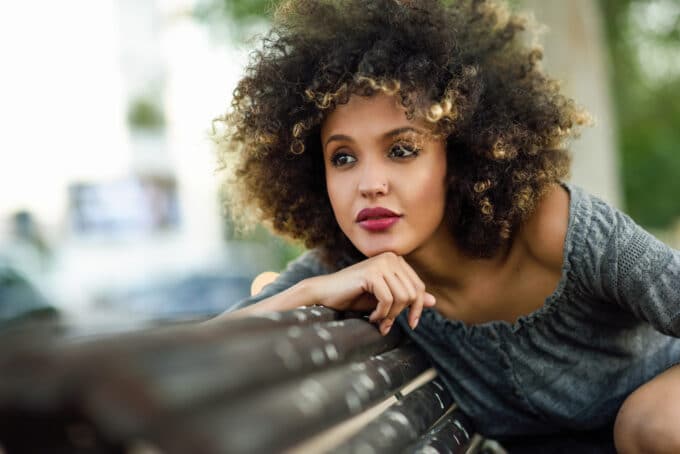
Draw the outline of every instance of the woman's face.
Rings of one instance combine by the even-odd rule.
[[[426,243],[442,223],[445,206],[446,151],[444,141],[433,137],[424,121],[407,119],[403,108],[398,105],[395,97],[383,94],[370,97],[352,96],[347,104],[338,106],[324,121],[321,132],[327,190],[335,217],[341,229],[360,252],[369,257],[388,251],[401,255],[411,254]]]

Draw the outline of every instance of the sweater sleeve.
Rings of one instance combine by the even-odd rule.
[[[639,318],[648,322],[662,333],[680,337],[680,251],[668,246],[643,229],[628,216],[595,197],[591,197],[585,211],[591,214],[583,221],[584,231],[581,240],[584,247],[581,255],[584,261],[580,264],[582,280],[590,294],[602,300],[613,301]]]
[[[257,294],[246,298],[238,302],[228,310],[231,312],[249,306],[283,291],[306,278],[329,273],[329,271],[322,262],[318,250],[311,250],[304,253],[294,260],[290,262],[287,266],[272,283],[268,284]]]

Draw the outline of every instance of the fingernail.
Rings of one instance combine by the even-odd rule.
[[[415,320],[414,324],[413,325],[413,330],[415,330],[418,325],[419,319],[419,318],[418,316]]]
[[[393,322],[388,322],[388,323],[384,325],[383,330],[383,335],[387,335],[389,332],[392,326]]]

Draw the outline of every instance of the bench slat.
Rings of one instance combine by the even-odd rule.
[[[399,389],[431,366],[423,354],[412,346],[398,349],[357,362],[314,374],[302,379],[266,390],[256,396],[248,396],[239,401],[217,402],[212,406],[198,412],[193,411],[189,420],[182,414],[174,420],[161,422],[157,432],[152,431],[155,439],[162,439],[160,447],[177,452],[190,452],[198,446],[206,453],[274,452],[291,446],[379,402]]]
[[[439,379],[435,379],[411,392],[368,424],[363,429],[334,449],[334,453],[341,454],[348,454],[366,451],[368,446],[374,454],[398,452],[410,444],[415,442],[429,430],[435,422],[439,420],[453,404],[453,400]]]
[[[444,417],[425,435],[415,443],[405,448],[402,452],[404,453],[423,453],[421,454],[436,452],[440,454],[468,454],[476,449],[470,449],[473,441],[473,434],[470,430],[472,425],[469,419],[461,412],[457,409],[455,409]]]

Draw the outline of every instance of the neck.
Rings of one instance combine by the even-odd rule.
[[[510,245],[503,246],[492,258],[473,258],[464,253],[447,227],[443,224],[427,242],[404,258],[423,281],[428,291],[433,290],[441,292],[464,289],[471,285],[475,278],[483,274],[497,273],[507,261],[510,253]]]

